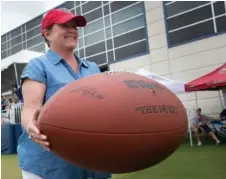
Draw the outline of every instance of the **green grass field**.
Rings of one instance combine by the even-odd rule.
[[[127,174],[115,175],[114,174],[113,179],[183,179],[226,179],[226,145],[216,146],[213,144],[209,144],[199,147],[196,146],[192,147],[186,144],[184,144],[172,155],[167,159],[161,163],[151,168],[146,169],[141,171]],[[20,169],[17,166],[18,161],[16,155],[3,155],[1,161],[2,159],[2,179],[21,179]]]

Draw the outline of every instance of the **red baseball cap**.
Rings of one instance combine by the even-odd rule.
[[[43,35],[44,30],[48,27],[54,24],[63,24],[71,20],[74,20],[79,28],[80,27],[86,26],[87,22],[85,17],[84,16],[76,15],[72,13],[69,11],[67,12],[63,10],[59,9],[53,9],[46,14],[41,23],[41,31]]]

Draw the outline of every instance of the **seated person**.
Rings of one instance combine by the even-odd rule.
[[[201,113],[201,108],[199,108],[196,110],[196,114],[198,114],[194,117],[193,122],[194,130],[195,134],[198,144],[198,146],[202,145],[202,143],[200,139],[199,132],[198,134],[199,130],[200,130],[210,135],[212,138],[216,143],[218,146],[220,143],[220,141],[210,128],[209,128],[208,124],[209,120],[208,122],[208,117],[202,114]]]

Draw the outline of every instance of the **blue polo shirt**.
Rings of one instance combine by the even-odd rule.
[[[86,170],[73,165],[62,159],[57,156],[52,152],[47,151],[37,144],[28,138],[28,135],[23,128],[23,132],[19,140],[17,149],[19,158],[19,166],[22,170],[33,173],[45,179],[84,179],[88,178],[99,179],[105,179],[111,177],[111,175],[106,173],[91,171]],[[46,92],[44,98],[44,103],[56,92],[61,88],[71,82],[87,76],[95,74],[100,72],[99,68],[95,63],[81,60],[77,57],[79,68],[79,72],[76,73],[58,54],[51,50],[47,50],[49,51],[44,55],[31,60],[25,68],[21,76],[21,85],[26,77],[27,78],[46,84]]]

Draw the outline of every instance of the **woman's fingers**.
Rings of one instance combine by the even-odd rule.
[[[43,135],[44,134],[39,134],[32,132],[31,132],[28,134],[32,137],[30,138],[34,138],[38,140],[47,141],[47,136]]]

